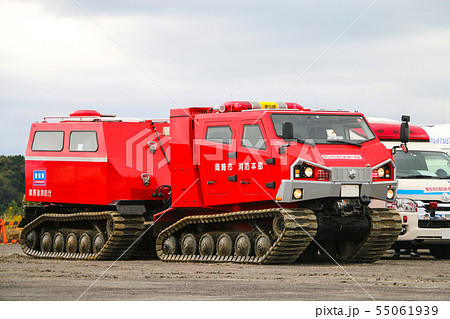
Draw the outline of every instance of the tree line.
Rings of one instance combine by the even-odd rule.
[[[0,215],[11,217],[12,216],[21,215],[22,211],[22,205],[25,189],[25,159],[23,155],[7,156],[0,155]]]

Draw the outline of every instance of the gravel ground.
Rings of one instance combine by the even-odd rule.
[[[78,300],[158,300],[352,300],[427,300],[450,300],[450,260],[437,260],[429,256],[423,256],[419,259],[404,258],[397,260],[385,258],[373,264],[346,264],[341,267],[334,264],[306,264],[262,266],[258,265],[179,263],[167,263],[156,260],[113,261],[70,261],[34,259],[23,254],[19,245],[0,245],[0,267],[1,273],[0,300]]]

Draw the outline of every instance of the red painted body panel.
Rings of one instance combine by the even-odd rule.
[[[299,158],[328,167],[360,167],[373,166],[392,158],[391,154],[380,142],[377,138],[363,143],[361,147],[338,144],[318,144],[314,147],[304,144],[293,142],[283,156],[279,154],[279,146],[288,144],[276,135],[270,116],[274,111],[255,110],[251,111],[201,114],[192,114],[193,120],[188,116],[189,109],[179,109],[176,113],[172,113],[171,122],[171,144],[174,151],[175,143],[180,150],[173,154],[187,154],[193,152],[193,156],[182,156],[183,161],[189,162],[192,157],[195,165],[189,166],[195,174],[184,174],[172,175],[174,208],[202,207],[220,209],[226,206],[242,209],[243,204],[247,203],[254,205],[265,203],[270,206],[274,206],[275,195],[282,179],[289,179],[291,165]],[[267,149],[262,151],[252,150],[244,147],[240,144],[244,124],[259,124],[267,145]],[[230,145],[212,142],[205,140],[207,126],[230,126],[233,133],[233,139]],[[313,112],[301,111],[301,114],[316,114],[363,115],[359,113],[327,112]],[[275,158],[275,165],[266,164],[266,160]],[[268,188],[266,183],[275,183],[275,188]],[[181,181],[183,188],[175,191]],[[180,140],[184,143],[186,149],[181,148]],[[182,133],[173,132],[179,127]],[[195,136],[194,143],[191,139],[193,131]],[[177,200],[184,193],[185,198]],[[172,123],[176,117],[177,125]],[[182,191],[189,188],[189,192]],[[236,151],[236,157],[232,156]]]
[[[32,125],[26,155],[25,179],[26,183],[26,200],[31,201],[93,205],[106,205],[118,200],[161,200],[152,196],[157,186],[164,184],[170,184],[170,171],[165,159],[160,151],[153,154],[149,151],[148,141],[157,142],[151,121],[139,122],[64,121],[57,123],[36,123]],[[62,151],[31,151],[35,131],[64,131],[64,142]],[[71,131],[97,131],[98,150],[94,152],[74,151],[69,151],[69,140]],[[169,124],[154,123],[163,143],[168,148],[168,136],[162,136],[162,127]],[[45,182],[35,185],[33,177],[33,172],[45,172]],[[141,178],[142,173],[150,174],[150,185],[145,187]],[[166,154],[170,157],[170,149],[166,149]]]

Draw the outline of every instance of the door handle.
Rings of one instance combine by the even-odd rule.
[[[216,183],[216,181],[215,180],[211,180],[206,182],[208,183],[206,184],[210,185]]]
[[[266,187],[269,188],[275,189],[275,181],[267,183],[266,182]]]
[[[242,184],[250,184],[250,181],[246,181],[242,180],[239,182]]]

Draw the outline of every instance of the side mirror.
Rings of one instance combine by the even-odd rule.
[[[286,121],[282,123],[282,138],[286,141],[290,141],[294,139],[294,134],[293,123],[291,122]]]
[[[400,139],[401,143],[405,143],[409,142],[409,136],[410,134],[409,129],[409,125],[410,117],[406,115],[403,115],[402,118],[402,123],[400,129]]]
[[[391,150],[392,154],[396,154],[396,149],[400,148],[402,149],[404,153],[408,153],[408,149],[407,144],[409,142],[409,138],[410,134],[409,127],[410,116],[406,115],[402,115],[401,119],[402,121],[400,128],[400,140],[401,144],[398,146],[394,146]]]

